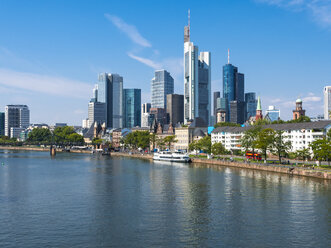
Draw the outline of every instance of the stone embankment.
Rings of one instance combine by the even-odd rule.
[[[224,166],[235,167],[240,168],[260,170],[272,172],[283,173],[287,174],[303,176],[312,177],[331,180],[331,170],[330,172],[326,171],[322,171],[318,169],[306,169],[297,167],[293,167],[278,165],[268,165],[253,163],[235,162],[227,161],[212,159],[204,159],[194,158],[193,157],[192,162],[197,163],[210,164]]]
[[[279,173],[295,175],[325,179],[331,180],[331,171],[325,171],[318,169],[312,169],[286,166],[273,164],[271,165],[252,163],[239,162],[233,161],[212,159],[192,158],[192,162],[202,164],[209,165],[213,165],[233,167],[248,169],[259,170]],[[152,160],[153,156],[149,154],[142,154],[113,152],[110,156],[119,157],[127,157],[143,159],[148,160]],[[49,151],[49,148],[37,147],[10,147],[0,146],[0,149],[13,150],[41,151]],[[70,150],[70,152],[75,153],[91,153],[91,151],[85,150]],[[57,152],[61,152],[63,150],[57,150]]]

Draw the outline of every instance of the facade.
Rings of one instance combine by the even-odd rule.
[[[6,135],[5,134],[5,114],[4,112],[0,112],[0,136]]]
[[[150,126],[152,123],[153,119],[151,115],[150,114],[151,103],[143,103],[141,106],[141,127],[150,127]]]
[[[307,148],[310,149],[309,145],[317,139],[320,139],[326,136],[326,134],[331,127],[331,121],[319,121],[315,122],[308,122],[294,123],[276,124],[264,125],[263,128],[270,128],[276,131],[280,130],[284,131],[283,135],[284,141],[290,141],[292,145],[291,152]],[[220,142],[224,145],[227,150],[245,150],[240,144],[240,139],[245,134],[243,133],[253,127],[220,127],[216,128],[212,131],[211,136],[212,144]]]
[[[225,107],[226,112],[226,116],[227,122],[231,122],[231,115],[233,120],[241,120],[235,123],[240,123],[242,119],[246,119],[246,114],[244,86],[244,74],[238,72],[238,68],[228,62],[229,63],[223,66],[223,98],[225,98],[227,102],[226,109]],[[236,101],[240,111],[236,111],[236,113],[231,113],[231,109],[230,106],[232,101]],[[234,118],[234,114],[241,115]],[[238,108],[234,108],[235,111]]]
[[[293,120],[299,119],[301,117],[305,116],[305,110],[303,110],[302,105],[302,101],[301,99],[297,99],[296,102],[296,108],[297,109],[293,110]]]
[[[124,98],[123,96],[124,106],[124,127],[129,128],[135,127],[141,125],[141,89],[124,89],[123,92]]]
[[[19,128],[24,129],[30,126],[30,113],[29,109],[27,105],[7,105],[5,108],[5,135],[11,138],[18,138],[19,134],[18,132],[18,136],[11,136],[11,129],[14,128]],[[12,133],[16,135],[17,135],[17,132]]]
[[[169,123],[175,124],[184,122],[184,97],[183,95],[175,94],[168,94],[167,97],[167,107],[166,111],[169,117]]]
[[[206,123],[210,123],[211,107],[211,56],[210,52],[201,52],[199,57],[198,51],[198,47],[194,46],[193,42],[190,42],[190,24],[184,28],[184,124],[197,117],[200,117],[204,119]]]
[[[280,119],[280,110],[276,109],[275,106],[269,106],[267,111],[266,109],[266,114],[265,118],[268,118],[271,122],[276,121]]]
[[[166,109],[167,105],[167,95],[169,94],[173,94],[174,92],[174,80],[171,76],[170,73],[165,70],[157,70],[153,79],[152,80],[151,86],[152,102],[151,107],[156,108],[162,108]]]
[[[100,102],[96,102],[90,101],[88,107],[88,128],[90,128],[95,122],[99,124],[99,123],[102,124],[106,122],[106,114],[105,116],[106,110],[106,103]]]
[[[243,124],[245,121],[245,102],[241,101],[231,101],[230,104],[230,117],[229,121],[233,123]]]
[[[247,121],[250,117],[254,117],[256,115],[257,103],[256,94],[254,92],[250,92],[245,94],[246,112],[246,119]]]
[[[101,73],[98,75],[97,98],[97,102],[101,102],[106,104],[106,124],[107,128],[121,128],[123,124],[123,78],[117,74]]]
[[[220,92],[218,91],[219,92],[214,92],[213,95],[213,115],[216,116],[217,114],[218,105],[217,102],[220,97]]]
[[[150,111],[150,117],[154,122],[154,119],[157,123],[161,123],[163,125],[168,123],[167,118],[167,116],[166,109],[160,108],[151,108]]]
[[[327,120],[331,120],[331,86],[328,86],[324,87],[324,119]]]

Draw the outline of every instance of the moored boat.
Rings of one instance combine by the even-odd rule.
[[[163,161],[176,162],[181,162],[186,163],[191,162],[191,160],[187,153],[178,152],[164,151],[160,151],[162,152],[158,152],[154,153],[153,160]]]

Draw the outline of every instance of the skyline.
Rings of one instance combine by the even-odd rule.
[[[221,2],[204,4],[202,9],[200,3],[184,1],[178,4],[172,1],[156,5],[147,0],[142,6],[134,2],[127,2],[119,4],[115,2],[81,3],[78,8],[73,2],[58,4],[35,1],[28,5],[15,1],[1,2],[0,7],[0,32],[4,34],[0,40],[0,111],[4,112],[5,104],[27,104],[31,112],[31,123],[45,122],[51,124],[58,122],[79,125],[87,115],[88,104],[98,74],[104,72],[121,74],[124,88],[142,88],[142,103],[151,101],[150,95],[151,81],[155,70],[164,69],[170,72],[175,82],[175,93],[183,95],[183,30],[187,22],[187,10],[191,9],[191,40],[198,46],[200,51],[210,51],[212,55],[212,91],[222,91],[222,68],[227,62],[227,49],[230,48],[230,62],[245,74],[245,92],[256,92],[261,98],[264,113],[270,104],[281,110],[281,119],[290,119],[298,97],[302,98],[308,117],[323,113],[323,88],[331,83],[331,63],[329,59],[331,54],[331,1],[320,1],[315,5],[308,1],[292,1],[292,6],[284,1],[239,1],[235,3]],[[160,16],[153,9],[160,9],[173,15],[171,19]],[[144,9],[143,13],[138,13],[139,8]]]

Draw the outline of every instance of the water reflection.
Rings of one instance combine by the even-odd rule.
[[[43,246],[86,247],[107,247],[111,246],[126,247],[220,247],[327,247],[331,241],[331,183],[325,180],[245,169],[231,168],[215,165],[159,163],[135,159],[78,154],[59,154],[53,159],[46,153],[22,152],[0,153],[0,161],[4,160],[7,165],[0,168],[0,247],[39,247]],[[14,243],[7,240],[17,240]]]

